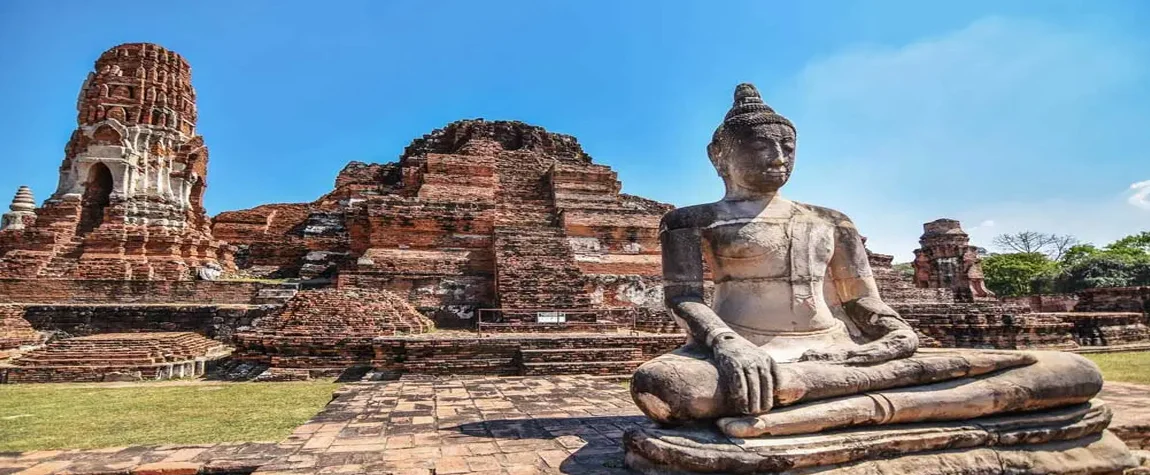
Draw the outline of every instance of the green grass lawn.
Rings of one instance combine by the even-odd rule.
[[[1119,353],[1106,353],[1082,355],[1093,361],[1101,368],[1105,380],[1112,381],[1146,384],[1150,384],[1150,352],[1123,352]]]
[[[330,399],[340,384],[321,382],[249,383],[144,383],[112,386],[69,384],[0,385],[0,451],[19,451],[62,448],[93,448],[153,444],[187,444],[238,441],[279,441],[291,433],[292,429],[316,414]]]

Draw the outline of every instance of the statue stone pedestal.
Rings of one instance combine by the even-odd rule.
[[[713,426],[675,429],[634,428],[625,434],[626,462],[631,470],[650,475],[713,473],[754,474],[780,473],[791,474],[910,474],[927,475],[980,474],[1119,474],[1136,464],[1122,441],[1105,429],[1111,418],[1111,411],[1100,401],[1092,402],[1048,411],[982,418],[963,422],[908,424],[854,428],[823,433],[744,439],[730,438],[717,431]]]

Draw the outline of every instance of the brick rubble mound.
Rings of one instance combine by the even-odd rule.
[[[282,309],[258,323],[254,329],[235,335],[239,346],[238,359],[284,368],[340,368],[370,362],[373,356],[372,341],[375,337],[425,333],[434,330],[434,324],[400,296],[385,290],[344,288],[300,291]]]
[[[11,383],[46,382],[92,382],[134,380],[156,380],[198,376],[204,373],[208,362],[224,358],[230,354],[232,348],[193,332],[157,332],[153,333],[109,333],[57,340],[25,354],[13,362],[11,366],[0,368],[0,381]]]

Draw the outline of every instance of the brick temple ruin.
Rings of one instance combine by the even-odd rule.
[[[191,280],[197,269],[230,266],[229,256],[211,235],[210,222],[203,207],[208,158],[203,138],[195,133],[197,113],[189,63],[179,54],[151,44],[124,44],[103,53],[84,82],[77,101],[77,126],[66,146],[56,191],[37,210],[26,209],[32,193],[26,187],[18,191],[4,229],[0,231],[0,278],[164,279]]]
[[[926,346],[1013,349],[1051,349],[1074,350],[1083,347],[1117,347],[1150,343],[1149,313],[1141,305],[1147,300],[1135,289],[1096,289],[1084,291],[1082,300],[1059,297],[1057,305],[1051,305],[1049,296],[1043,306],[1043,299],[997,299],[985,286],[977,247],[969,244],[969,238],[957,220],[939,219],[924,224],[920,248],[914,251],[913,276],[905,277],[898,274],[892,267],[893,256],[869,253],[870,262],[883,298],[916,328]],[[1124,295],[1134,293],[1134,298],[1101,298],[1106,304],[1095,303],[1093,295]],[[1112,304],[1116,300],[1124,303]]]
[[[238,247],[240,271],[251,275],[281,277],[329,277],[337,287],[383,288],[403,295],[443,327],[471,326],[482,309],[502,309],[489,315],[492,325],[520,325],[536,315],[515,310],[558,309],[587,326],[621,324],[599,310],[620,307],[660,308],[658,223],[670,206],[623,193],[615,171],[594,163],[573,138],[519,122],[467,120],[455,122],[411,142],[397,162],[384,164],[351,163],[337,176],[334,190],[312,203],[266,205],[248,210],[220,213],[213,221],[213,234]]]
[[[684,335],[662,306],[659,220],[672,206],[624,193],[615,171],[590,159],[575,138],[516,121],[460,120],[412,141],[393,163],[350,163],[340,171],[330,192],[309,203],[270,204],[208,217],[203,207],[209,154],[196,130],[196,106],[190,66],[182,56],[153,44],[124,44],[104,52],[80,90],[77,127],[65,149],[58,188],[38,207],[32,190],[21,186],[0,223],[0,368],[8,382],[33,381],[155,379],[198,375],[217,363],[227,371],[270,379],[296,379],[335,374],[355,366],[385,375],[420,374],[524,375],[629,373],[641,363],[680,345]],[[1124,348],[1150,341],[1146,320],[1150,297],[1144,289],[1097,289],[1080,295],[1007,300],[995,298],[983,285],[978,253],[957,221],[942,219],[925,224],[911,277],[893,269],[892,256],[872,253],[869,260],[885,300],[915,325],[926,345],[990,348]]]

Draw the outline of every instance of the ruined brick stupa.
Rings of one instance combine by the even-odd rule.
[[[0,278],[59,278],[184,280],[193,278],[197,271],[210,278],[231,265],[219,242],[213,239],[203,203],[209,154],[196,130],[197,113],[189,63],[179,54],[150,43],[122,44],[103,53],[82,85],[77,104],[77,127],[67,144],[56,190],[39,209],[31,209],[31,190],[21,188],[0,232]]]
[[[565,310],[568,324],[583,318],[587,325],[604,323],[590,312],[609,307],[643,308],[662,315],[662,298],[658,283],[660,266],[657,233],[660,218],[671,206],[619,192],[622,186],[610,167],[593,163],[574,137],[555,133],[521,122],[479,120],[457,121],[411,142],[397,162],[381,164],[350,163],[337,177],[334,190],[312,203],[264,205],[253,209],[221,213],[212,220],[215,235],[239,247],[237,262],[243,271],[258,276],[289,277],[329,276],[339,287],[382,288],[398,293],[442,326],[467,325],[475,321],[479,309],[496,307],[521,311],[524,318],[535,319],[534,309]],[[503,312],[509,329],[517,329],[518,317]],[[665,317],[651,319],[651,325],[675,326]]]
[[[969,235],[962,229],[959,221],[951,219],[938,219],[923,224],[924,232],[920,239],[921,248],[915,250],[914,271],[914,282],[917,287],[932,289],[953,289],[956,298],[966,301],[972,301],[978,299],[993,298],[994,294],[986,288],[977,247],[970,245]]]

